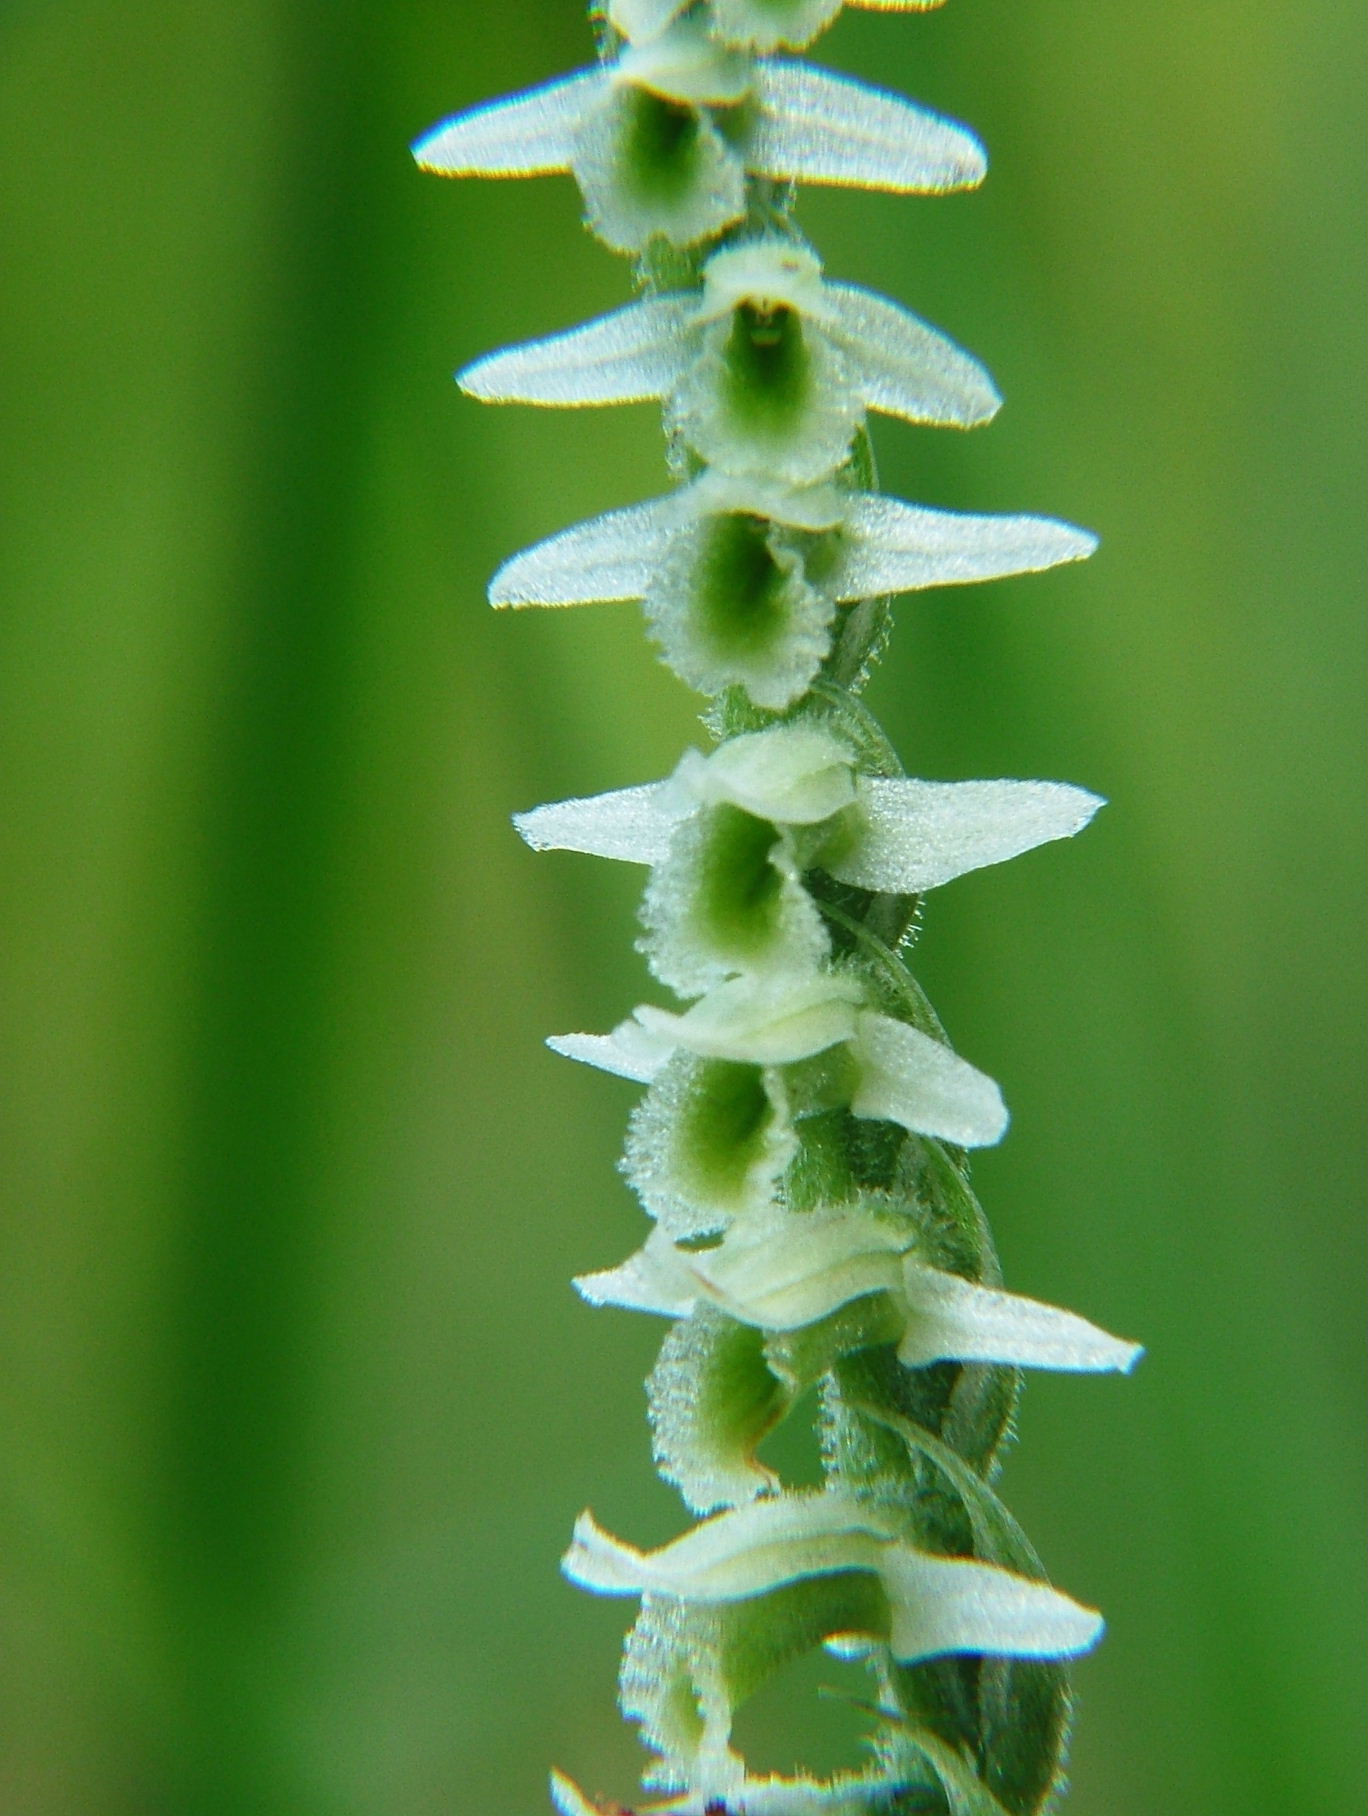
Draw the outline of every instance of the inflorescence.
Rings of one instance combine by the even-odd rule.
[[[569,529],[508,561],[491,584],[492,603],[516,608],[639,599],[665,662],[710,704],[711,751],[690,750],[667,779],[518,816],[527,843],[646,865],[642,951],[683,1010],[644,1005],[610,1034],[555,1037],[554,1050],[644,1085],[622,1164],[653,1225],[638,1254],[575,1283],[585,1299],[671,1320],[648,1390],[656,1461],[699,1522],[671,1544],[643,1553],[580,1517],[563,1569],[589,1590],[641,1599],[621,1671],[621,1706],[650,1750],[650,1808],[690,1816],[1034,1816],[1059,1793],[1070,1708],[1065,1661],[1097,1643],[1101,1617],[1056,1591],[991,1484],[1011,1429],[1022,1368],[1129,1371],[1140,1351],[1068,1312],[1006,1292],[965,1152],[1000,1140],[1008,1119],[997,1085],[958,1055],[903,961],[926,890],[1082,828],[1101,802],[1080,788],[1049,782],[909,780],[858,694],[887,631],[891,594],[1048,568],[1089,555],[1095,538],[1053,519],[936,511],[878,495],[866,426],[869,411],[965,429],[991,419],[1000,399],[980,363],[894,302],[828,277],[791,217],[799,182],[921,193],[971,188],[986,171],[982,148],[964,128],[894,96],[794,60],[840,10],[841,0],[616,0],[592,10],[601,54],[595,67],[444,122],[415,147],[421,166],[449,176],[574,173],[591,232],[637,261],[640,299],[590,324],[480,359],[459,380],[476,398],[575,407],[655,398],[662,402],[673,491]],[[869,1666],[869,1766],[830,1778],[751,1775],[732,1742],[733,1713],[776,1669],[820,1646]],[[788,1489],[758,1454],[761,1442],[814,1389],[823,1486]],[[564,1816],[603,1809],[557,1773],[552,1796]],[[850,0],[882,12],[919,10],[937,0]]]

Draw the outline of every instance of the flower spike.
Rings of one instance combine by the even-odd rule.
[[[974,187],[986,170],[982,146],[955,121],[794,56],[836,19],[844,0],[596,0],[600,64],[444,121],[414,147],[420,165],[446,175],[573,174],[591,232],[637,260],[638,298],[590,322],[482,356],[457,376],[470,397],[569,409],[647,401],[662,405],[673,489],[565,529],[504,562],[488,587],[491,605],[518,609],[638,600],[666,665],[709,700],[710,750],[689,749],[664,779],[537,807],[515,819],[529,847],[586,853],[646,867],[639,949],[678,1007],[643,1004],[609,1033],[553,1036],[552,1050],[640,1085],[620,1166],[653,1226],[627,1261],[576,1279],[581,1298],[670,1320],[647,1390],[656,1466],[701,1523],[655,1551],[636,1550],[581,1516],[562,1567],[588,1590],[641,1599],[623,1654],[619,1703],[650,1753],[639,1816],[888,1816],[915,1809],[961,1816],[1046,1816],[1058,1792],[1070,1707],[1066,1663],[1098,1642],[1102,1617],[1049,1586],[1034,1552],[992,1488],[1026,1369],[1129,1373],[1141,1350],[1073,1313],[1008,1291],[967,1168],[967,1151],[999,1141],[1009,1120],[997,1083],[958,1056],[903,960],[929,890],[1082,830],[1102,802],[1087,790],[1051,781],[931,781],[908,777],[859,695],[901,594],[1041,571],[1091,555],[1094,536],[1051,517],[940,510],[880,495],[867,430],[871,413],[962,430],[989,423],[1002,400],[980,361],[897,303],[828,276],[792,220],[796,184],[934,194]],[[869,1761],[861,1771],[754,1775],[732,1740],[735,1713],[776,1671],[819,1647],[871,1670]],[[796,1490],[764,1454],[767,1437],[816,1398],[822,1488]],[[609,1808],[556,1771],[550,1797],[560,1816],[604,1816]],[[938,0],[849,0],[874,12],[922,12]]]

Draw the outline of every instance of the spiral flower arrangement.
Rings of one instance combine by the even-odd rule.
[[[590,853],[646,867],[641,950],[682,1009],[643,1005],[610,1033],[557,1036],[554,1050],[643,1085],[621,1163],[652,1224],[642,1248],[619,1266],[575,1282],[584,1299],[670,1320],[648,1388],[656,1461],[698,1522],[662,1549],[641,1551],[581,1516],[562,1567],[586,1589],[641,1601],[620,1671],[621,1706],[649,1749],[648,1809],[700,1816],[1032,1816],[1059,1795],[1070,1708],[1066,1661],[1097,1643],[1101,1617],[1049,1586],[1036,1554],[992,1488],[1026,1368],[1126,1372],[1141,1352],[1071,1313],[1007,1292],[965,1157],[1002,1137],[1008,1117],[996,1084],[957,1054],[903,960],[927,890],[1083,828],[1101,802],[1080,788],[1038,780],[941,783],[908,778],[859,693],[887,632],[893,594],[1049,568],[1090,554],[1094,537],[1053,519],[933,510],[877,494],[867,414],[966,428],[989,421],[1000,400],[980,363],[895,303],[829,276],[791,217],[799,182],[928,193],[977,185],[986,161],[972,134],[923,108],[795,59],[841,9],[838,0],[613,0],[591,10],[601,52],[596,66],[441,123],[414,148],[423,168],[451,176],[574,173],[590,231],[637,262],[639,299],[598,320],[479,360],[459,381],[476,398],[570,407],[660,399],[674,489],[572,528],[509,560],[491,583],[492,603],[517,608],[639,599],[664,661],[709,704],[710,751],[689,750],[668,778],[519,815],[529,845]],[[753,1775],[732,1742],[734,1711],[778,1669],[816,1647],[868,1665],[868,1765],[830,1777]],[[823,1485],[788,1488],[758,1454],[765,1437],[792,1413],[815,1403]],[[551,1795],[564,1816],[607,1810],[556,1773]],[[913,11],[936,0],[851,0],[877,11]]]

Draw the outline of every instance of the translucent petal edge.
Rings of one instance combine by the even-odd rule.
[[[575,133],[587,109],[605,81],[599,69],[587,69],[506,98],[489,102],[445,120],[413,142],[412,154],[422,170],[446,176],[518,176],[556,173],[569,168]]]
[[[986,154],[974,135],[958,124],[889,93],[852,79],[784,59],[765,59],[758,64],[755,91],[760,113],[747,147],[746,166],[756,174],[780,179],[886,190],[897,193],[933,193],[976,186],[987,172]]]

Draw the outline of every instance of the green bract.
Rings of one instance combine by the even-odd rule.
[[[833,20],[842,0],[609,0],[599,66],[444,122],[414,148],[423,166],[449,174],[574,173],[591,232],[640,259],[644,294],[603,318],[481,359],[459,376],[473,397],[568,407],[656,399],[663,405],[675,489],[567,529],[506,562],[489,589],[494,605],[518,607],[638,600],[668,666],[711,701],[712,750],[687,752],[671,777],[518,815],[527,842],[646,866],[641,948],[680,1008],[644,1004],[609,1034],[555,1036],[555,1050],[641,1084],[621,1165],[654,1225],[628,1261],[575,1282],[583,1298],[671,1320],[648,1390],[657,1464],[701,1522],[656,1551],[637,1551],[581,1517],[563,1568],[589,1590],[641,1599],[621,1669],[621,1705],[650,1751],[651,1809],[713,1816],[1036,1816],[1057,1792],[1070,1708],[1064,1662],[1097,1642],[1101,1618],[1048,1586],[1038,1559],[990,1487],[1026,1368],[1127,1372],[1141,1352],[1070,1312],[1004,1291],[988,1227],[967,1180],[965,1150],[999,1141],[1008,1119],[998,1086],[957,1054],[901,959],[926,891],[1081,829],[1101,803],[1084,789],[1043,781],[932,782],[907,777],[856,694],[885,632],[890,595],[1048,568],[1090,554],[1095,538],[1052,518],[943,512],[878,495],[866,431],[869,412],[967,429],[992,418],[999,396],[979,362],[895,303],[827,276],[788,212],[795,181],[926,192],[973,185],[985,166],[971,134],[898,98],[788,59]],[[834,1777],[752,1775],[731,1741],[734,1712],[778,1668],[821,1645],[869,1667],[870,1762]],[[761,1453],[767,1435],[816,1389],[824,1484],[818,1492],[788,1488]],[[558,1772],[551,1793],[563,1816],[601,1809]],[[934,0],[851,0],[881,11],[916,10]]]

